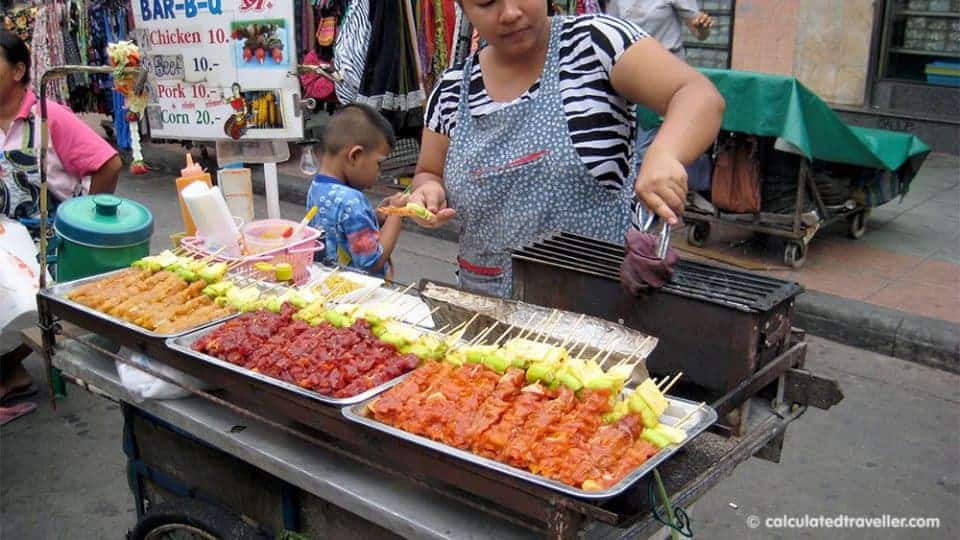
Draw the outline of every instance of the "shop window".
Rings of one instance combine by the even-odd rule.
[[[889,0],[885,9],[883,43],[881,54],[881,78],[947,86],[960,86],[960,0]]]

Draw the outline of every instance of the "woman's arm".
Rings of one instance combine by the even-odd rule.
[[[682,212],[686,191],[686,172],[683,165],[691,163],[714,142],[719,130],[726,103],[711,82],[704,76],[668,52],[653,39],[641,39],[629,48],[611,70],[611,83],[616,91],[631,102],[638,103],[664,116],[664,121],[644,158],[635,186],[637,196],[646,206],[673,225],[679,224],[678,215]]]
[[[118,183],[118,178],[122,168],[122,162],[118,155],[115,155],[106,162],[97,170],[92,173],[89,192],[90,194],[105,193],[114,193]]]
[[[408,201],[417,203],[426,208],[435,215],[435,219],[428,221],[416,218],[416,222],[423,227],[438,227],[450,221],[456,214],[455,210],[447,207],[446,196],[443,181],[444,166],[450,141],[447,136],[439,134],[428,128],[424,128],[419,155],[412,184],[413,191]]]

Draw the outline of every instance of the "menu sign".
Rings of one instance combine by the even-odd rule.
[[[156,137],[194,140],[233,139],[298,139],[303,137],[303,122],[294,103],[301,93],[298,78],[292,73],[296,57],[293,0],[132,0],[136,30],[132,33],[145,54],[144,66],[150,74],[151,134]]]

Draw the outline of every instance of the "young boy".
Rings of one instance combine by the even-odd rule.
[[[326,230],[325,262],[353,267],[383,277],[388,269],[388,260],[394,248],[401,229],[401,216],[388,216],[381,223],[363,191],[373,186],[380,174],[381,165],[390,152],[394,137],[392,127],[378,112],[366,105],[351,103],[332,116],[324,130],[320,168],[309,189],[306,204],[307,210],[316,205],[319,210],[309,225]],[[398,194],[387,199],[383,204],[398,206],[405,204],[407,195]]]

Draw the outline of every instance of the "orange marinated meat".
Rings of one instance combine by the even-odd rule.
[[[546,402],[529,416],[523,426],[509,442],[502,453],[502,461],[513,466],[526,469],[535,462],[532,452],[534,448],[541,440],[548,427],[557,422],[575,406],[577,398],[574,393],[562,385],[558,390],[557,397]]]
[[[521,391],[508,409],[502,414],[501,419],[494,424],[479,436],[474,444],[473,451],[482,456],[503,461],[501,457],[507,445],[522,429],[528,417],[539,408],[547,398],[542,392],[534,391],[528,389]]]
[[[453,371],[454,367],[447,363],[441,363],[441,369],[433,375],[420,391],[409,397],[403,405],[402,411],[398,416],[396,426],[412,433],[421,434],[426,433],[427,417],[424,406],[432,394],[437,400],[435,389],[439,382],[443,380]]]
[[[556,421],[546,426],[539,441],[531,450],[532,460],[529,465],[532,472],[570,484],[579,485],[584,479],[577,480],[575,472],[577,465],[589,456],[588,442],[601,426],[602,415],[610,411],[610,393],[606,390],[595,390],[583,389],[572,409]]]
[[[479,364],[468,364],[457,370],[460,376],[458,385],[451,387],[448,396],[452,401],[452,407],[442,425],[439,440],[447,444],[461,449],[468,448],[472,442],[468,437],[468,433],[479,411],[494,391],[500,378],[498,373]]]
[[[518,369],[512,368],[500,377],[494,390],[478,411],[465,434],[466,442],[470,447],[475,447],[480,436],[499,421],[520,393],[525,379],[525,371]]]
[[[578,449],[572,449],[568,455],[570,459],[581,459],[572,472],[572,477],[569,483],[585,489],[590,489],[585,483],[589,481],[595,490],[613,485],[613,475],[610,471],[615,467],[619,459],[625,454],[641,431],[642,427],[638,416],[630,414],[615,423],[602,425],[586,444],[587,457],[583,457]]]
[[[418,407],[416,424],[418,433],[432,439],[444,441],[445,427],[454,421],[457,414],[457,401],[462,392],[470,392],[471,378],[470,373],[476,365],[472,364],[454,369],[446,376],[439,379],[427,390],[425,398]]]
[[[638,437],[634,441],[630,447],[620,457],[605,473],[600,484],[600,488],[603,489],[613,486],[626,476],[659,452],[659,449],[654,445],[643,439]]]

